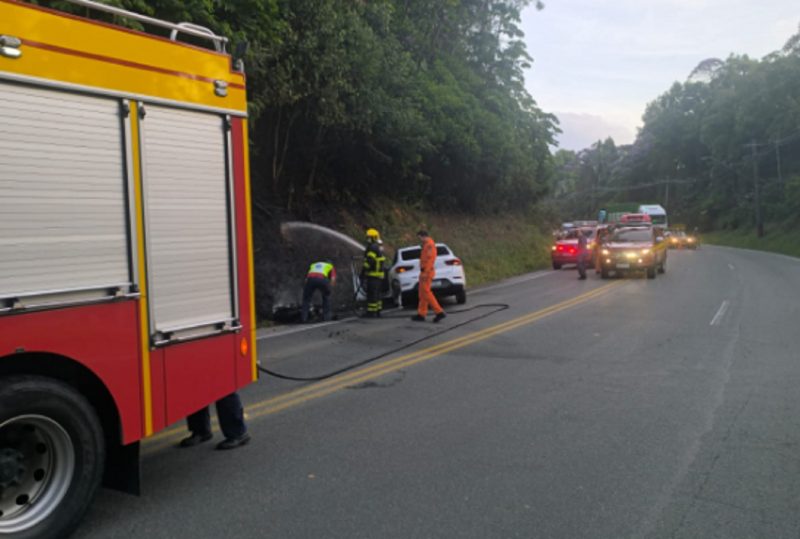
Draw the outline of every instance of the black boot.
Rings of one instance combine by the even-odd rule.
[[[227,438],[221,442],[216,446],[216,449],[221,450],[225,450],[234,449],[239,447],[245,445],[250,442],[251,438],[249,434],[247,433],[235,438]]]
[[[202,434],[192,433],[189,437],[185,438],[179,443],[179,447],[184,448],[192,447],[198,445],[211,439],[213,434]]]

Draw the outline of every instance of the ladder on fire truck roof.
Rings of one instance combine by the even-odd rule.
[[[65,0],[69,3],[82,6],[133,20],[171,30],[170,35],[170,40],[176,41],[179,33],[182,33],[210,41],[217,52],[225,52],[225,47],[228,41],[227,37],[215,35],[212,30],[202,26],[187,22],[174,23],[147,16],[92,0]]]

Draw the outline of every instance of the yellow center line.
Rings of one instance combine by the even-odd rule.
[[[457,349],[465,347],[542,319],[604,294],[621,283],[616,281],[571,299],[473,333],[383,362],[363,368],[256,403],[247,408],[247,418],[251,420],[267,415],[273,414],[300,404],[326,396],[343,388],[397,371]],[[171,444],[178,438],[185,435],[185,428],[175,427],[148,439],[147,451],[151,452]]]

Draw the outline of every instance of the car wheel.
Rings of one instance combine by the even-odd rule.
[[[402,304],[404,308],[411,308],[415,307],[418,303],[418,296],[416,292],[412,291],[413,292],[402,292],[401,294]]]
[[[609,277],[609,271],[607,268],[603,267],[601,269],[601,278],[604,279],[608,279]]]
[[[466,303],[467,299],[466,290],[462,289],[455,294],[455,298],[457,303],[462,305]]]
[[[102,429],[96,412],[85,398],[70,386],[62,382],[40,376],[14,376],[4,379],[0,395],[0,534],[15,539],[50,538],[66,537],[76,527],[93,500],[101,481],[105,460],[105,443]]]
[[[646,273],[648,279],[655,279],[656,277],[656,267],[654,266],[652,267],[647,268]]]
[[[562,264],[554,262],[552,264],[553,269],[556,270],[560,270],[562,266]]]

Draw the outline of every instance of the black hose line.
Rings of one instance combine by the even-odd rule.
[[[359,361],[355,363],[322,375],[310,377],[298,377],[275,372],[259,365],[258,369],[264,373],[285,380],[301,382],[309,382],[325,380],[407,349],[425,341],[441,335],[510,308],[510,304],[500,303],[487,303],[475,305],[469,308],[446,312],[447,315],[463,314],[480,308],[495,308],[488,312],[453,325],[448,325],[445,329],[428,335],[379,354]],[[395,319],[405,317],[405,316],[387,316],[370,320],[372,321]]]

